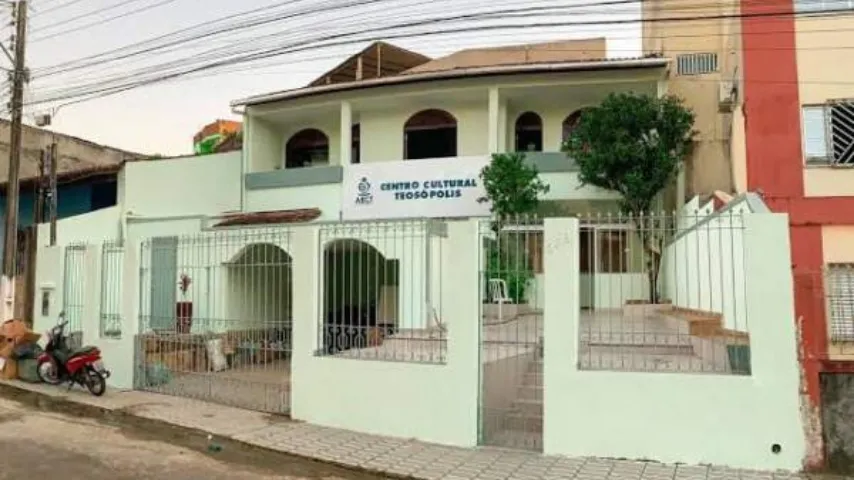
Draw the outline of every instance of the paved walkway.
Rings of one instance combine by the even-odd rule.
[[[591,480],[757,480],[805,479],[808,477],[788,473],[748,471],[714,467],[674,465],[624,460],[546,456],[536,453],[487,448],[467,449],[434,445],[412,440],[383,437],[318,426],[292,421],[262,413],[180,398],[135,391],[112,391],[98,399],[80,390],[68,391],[50,386],[18,382],[0,381],[7,385],[78,403],[198,430],[265,448],[389,475],[427,480]]]

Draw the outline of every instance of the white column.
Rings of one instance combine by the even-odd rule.
[[[351,163],[352,143],[352,111],[351,104],[345,101],[341,103],[340,114],[340,166],[346,166]]]
[[[544,453],[561,451],[561,438],[566,435],[565,426],[571,423],[565,419],[565,410],[573,408],[565,401],[573,395],[568,389],[572,387],[571,377],[578,369],[578,355],[580,308],[579,271],[579,220],[574,218],[546,218],[544,226],[543,263],[544,269],[544,368],[543,378],[544,412],[543,439]]]
[[[500,107],[499,103],[499,91],[497,87],[490,87],[488,93],[488,150],[490,154],[499,152],[499,127],[500,123],[499,118]]]
[[[291,230],[290,245],[292,283],[292,337],[291,370],[291,416],[295,419],[303,419],[312,418],[314,392],[317,388],[311,385],[319,380],[312,377],[312,363],[315,352],[318,348],[318,334],[321,322],[318,298],[322,300],[321,281],[322,262],[319,241],[319,229],[315,227],[298,227]]]
[[[62,300],[64,265],[64,247],[56,246],[51,247],[39,245],[37,252],[35,301],[33,330],[42,333],[56,324],[58,313],[63,310]],[[45,315],[42,314],[42,296],[44,292],[48,292],[49,298],[49,308]]]
[[[454,380],[460,390],[458,400],[462,404],[442,420],[454,426],[456,444],[473,446],[477,444],[478,426],[478,413],[480,390],[480,341],[481,295],[479,273],[479,266],[480,239],[479,234],[480,220],[449,221],[447,235],[448,262],[443,273],[443,290],[446,296],[443,302],[454,307],[446,309],[446,316],[443,320],[447,323],[448,353],[448,367],[453,372]]]
[[[140,298],[149,298],[150,292],[140,296],[141,283],[140,278],[140,262],[141,245],[137,238],[127,238],[124,243],[121,278],[122,285],[121,294],[121,337],[117,339],[101,339],[99,345],[102,349],[106,368],[111,371],[111,377],[108,382],[111,387],[123,389],[131,389],[134,385],[134,379],[137,372],[137,352],[141,352],[142,345],[136,340],[139,333]]]

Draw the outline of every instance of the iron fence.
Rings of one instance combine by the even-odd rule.
[[[582,217],[579,240],[580,333],[579,368],[594,370],[620,370],[654,372],[705,372],[727,374],[750,374],[750,347],[746,305],[743,230],[742,212],[730,211],[723,213],[702,212],[688,215],[589,215]]]
[[[101,281],[99,330],[101,337],[110,338],[122,338],[122,308],[124,247],[120,243],[112,242],[105,242],[102,247],[101,258]]]
[[[816,304],[804,320],[809,321],[813,318],[826,318],[828,334],[828,346],[826,356],[832,360],[849,361],[854,360],[854,263],[830,263],[825,266],[821,273],[816,275],[802,274],[796,277],[796,288],[810,288],[813,292],[812,300]],[[825,315],[820,315],[822,309]]]
[[[340,223],[322,225],[319,230],[321,283],[318,299],[320,312],[317,355],[348,358],[425,363],[442,363],[446,362],[447,342],[443,299],[442,262],[445,257],[446,225],[441,222],[425,220]]]
[[[140,333],[137,339],[137,384],[139,388],[160,393],[194,398],[252,409],[281,413],[289,411],[292,326],[292,284],[296,280],[292,278],[289,228],[274,228],[221,230],[180,237],[159,237],[146,240],[141,246]]]
[[[83,315],[84,311],[86,284],[87,278],[85,270],[86,245],[78,244],[73,244],[65,247],[64,251],[63,286],[63,309],[65,313],[65,318],[68,323],[66,329],[69,336],[70,347],[81,346],[82,342]]]
[[[543,412],[543,247],[543,231],[541,219],[531,216],[479,222],[480,251],[481,313],[480,355],[481,371],[480,400],[480,442],[485,445],[542,450]]]

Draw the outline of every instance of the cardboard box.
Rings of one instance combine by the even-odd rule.
[[[3,364],[0,370],[0,379],[6,380],[10,380],[17,379],[18,375],[17,361],[7,358],[3,358],[5,359],[0,360]]]
[[[189,348],[191,349],[177,350],[166,352],[146,353],[146,364],[162,364],[170,370],[174,372],[183,372],[187,373],[204,372],[208,370],[207,356],[206,351],[202,348]]]

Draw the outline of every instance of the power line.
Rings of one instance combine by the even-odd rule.
[[[387,34],[382,37],[370,37],[346,40],[329,43],[320,43],[344,38],[361,33],[371,33],[371,30],[331,35],[315,39],[306,40],[282,47],[257,51],[206,64],[202,64],[167,73],[157,77],[139,79],[140,72],[135,72],[131,75],[111,79],[107,82],[100,82],[76,86],[69,89],[53,92],[47,97],[32,103],[38,104],[67,99],[92,93],[101,93],[108,94],[111,90],[124,91],[136,85],[146,85],[151,83],[217,67],[277,56],[290,53],[323,47],[346,45],[380,39],[415,37],[473,30],[471,27],[457,29],[397,34]],[[606,25],[622,23],[637,23],[639,20],[602,20],[602,21],[539,23],[519,25],[492,25],[475,27],[479,31],[501,29],[579,25]],[[759,14],[737,15],[693,16],[689,17],[669,18],[668,22],[718,18],[743,18],[794,15],[790,12],[764,12]],[[391,29],[426,25],[450,20],[469,19],[473,17],[494,16],[496,12],[485,14],[469,14],[447,18],[433,19],[392,26]],[[507,15],[512,12],[529,13],[530,7],[519,9],[510,9],[501,13],[514,19],[520,15]],[[175,66],[174,63],[154,66],[151,70],[158,71]],[[388,26],[372,31],[378,34],[389,30]],[[121,80],[132,80],[123,84]]]
[[[33,17],[58,10],[80,3],[88,0],[71,0],[71,1],[39,12],[34,12],[31,16]],[[50,0],[45,0],[48,1]],[[52,0],[55,1],[57,0]]]
[[[107,7],[101,8],[58,21],[40,26],[33,30],[33,32],[46,30],[58,26],[68,24],[80,19],[89,18],[94,15],[99,14],[135,3],[141,1],[146,1],[144,0],[125,0]]]
[[[122,92],[154,83],[165,81],[195,73],[248,61],[272,57],[283,54],[309,50],[318,47],[312,44],[313,40],[300,45],[293,45],[289,47],[273,49],[246,56],[239,56],[226,59],[169,73],[152,78],[143,79],[123,84],[108,86],[100,86],[94,85],[89,90],[63,94],[58,93],[52,97],[33,102],[34,105],[78,98],[77,100],[69,102],[65,105],[86,101]],[[578,22],[561,22],[548,24],[504,25],[497,25],[477,27],[477,30],[482,31],[500,28],[504,29],[523,28],[573,24]],[[395,37],[420,36],[446,34],[452,31],[464,31],[471,30],[471,27],[458,29],[391,35],[387,35],[383,38]],[[327,43],[326,46],[337,45],[345,45],[366,40],[364,39],[354,40],[350,39]],[[327,36],[327,40],[334,39],[347,34]],[[779,16],[777,11],[772,15]]]
[[[67,34],[67,33],[76,32],[95,26],[99,26],[119,19],[124,18],[173,3],[178,0],[162,0],[162,1],[120,14],[102,19],[73,28],[60,31],[55,33],[34,38],[30,43],[35,43]]]

